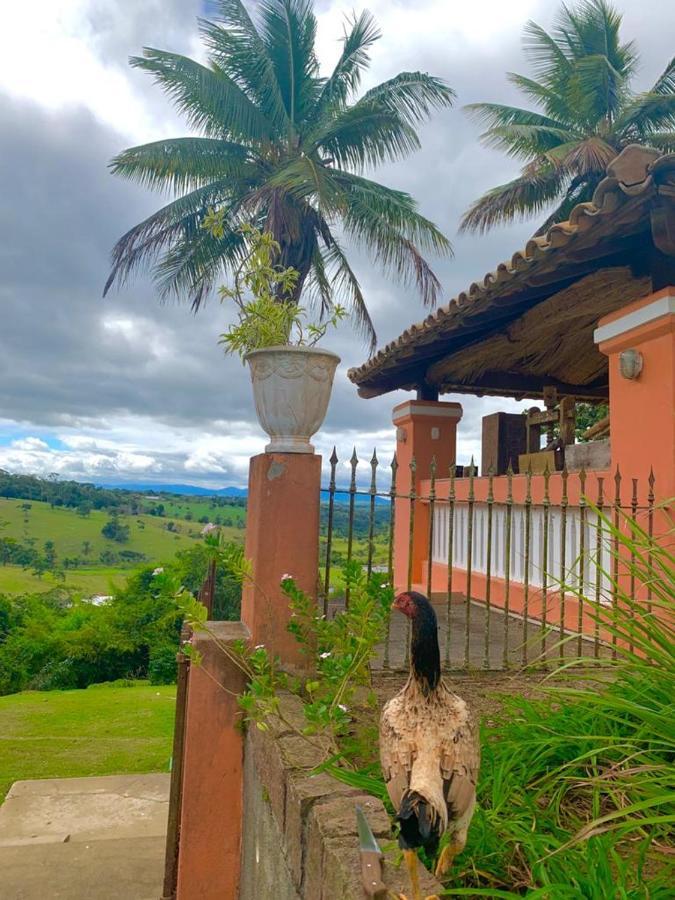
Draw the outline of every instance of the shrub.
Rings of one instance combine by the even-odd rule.
[[[177,669],[177,663],[176,659],[177,647],[172,644],[165,644],[151,648],[150,657],[148,667],[148,677],[152,685],[166,684],[171,684],[176,681]]]

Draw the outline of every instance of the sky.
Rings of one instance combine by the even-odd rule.
[[[142,276],[102,299],[111,248],[119,236],[167,200],[109,174],[108,160],[127,146],[190,133],[159,88],[145,74],[128,67],[128,58],[147,45],[202,58],[195,19],[207,11],[205,0],[41,0],[4,2],[0,39],[0,469],[107,483],[139,482],[186,483],[215,487],[246,484],[249,457],[263,449],[266,439],[256,422],[248,373],[237,358],[225,357],[217,342],[232,314],[214,297],[196,317],[185,304],[161,304],[149,278]],[[487,189],[517,175],[517,163],[479,145],[477,128],[461,109],[473,101],[516,102],[506,71],[528,72],[521,45],[522,29],[529,18],[549,29],[560,4],[546,0],[476,0],[464,4],[435,0],[372,0],[366,6],[375,16],[382,31],[363,90],[404,70],[423,70],[445,78],[459,95],[454,108],[437,114],[421,129],[422,151],[403,161],[382,166],[371,177],[414,195],[423,214],[433,220],[454,243],[454,259],[430,259],[443,285],[445,302],[520,248],[535,227],[530,220],[481,237],[456,235],[462,211]],[[380,460],[387,466],[394,448],[391,407],[411,395],[400,392],[372,400],[359,399],[345,372],[367,358],[367,348],[346,324],[323,342],[342,357],[326,422],[314,442],[325,458],[335,444],[345,466],[353,446],[365,460],[376,446]],[[382,346],[426,314],[415,292],[384,276],[365,253],[349,249]],[[635,38],[642,56],[637,86],[646,89],[672,56],[675,5],[655,0],[622,0],[624,39]],[[481,417],[498,409],[520,409],[512,400],[447,396],[442,399],[461,401],[465,412],[458,431],[458,463],[479,452]],[[326,72],[337,58],[344,17],[362,6],[334,0],[316,0],[319,59]]]

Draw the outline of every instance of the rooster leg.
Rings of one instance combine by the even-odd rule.
[[[463,843],[452,841],[443,848],[438,858],[434,873],[436,878],[441,879],[445,876],[452,866],[455,857],[463,848]]]
[[[412,891],[412,900],[422,900],[419,887],[418,860],[416,851],[408,849],[403,851],[410,880]],[[405,896],[401,894],[402,900],[408,900]]]

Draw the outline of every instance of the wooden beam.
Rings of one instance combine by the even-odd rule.
[[[430,384],[425,380],[422,384],[417,387],[417,400],[428,401],[437,401],[439,396],[438,386]]]
[[[655,202],[651,210],[651,226],[655,246],[661,253],[671,257],[675,257],[675,201],[670,198],[662,197]]]
[[[576,385],[557,381],[546,375],[540,377],[497,372],[485,372],[479,379],[474,379],[471,384],[460,384],[439,380],[438,387],[441,392],[460,392],[464,393],[505,395],[523,398],[543,396],[545,387],[555,387],[561,396],[570,396],[582,400],[603,400],[609,397],[609,387],[607,383],[600,384],[596,382],[588,385]]]

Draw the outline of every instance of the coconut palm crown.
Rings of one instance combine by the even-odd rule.
[[[434,306],[441,285],[422,253],[448,254],[452,248],[436,226],[420,214],[411,196],[367,178],[362,172],[386,161],[404,158],[421,146],[416,127],[436,109],[450,106],[455,94],[443,80],[420,72],[403,72],[356,97],[371,48],[381,34],[368,11],[346,23],[338,62],[329,77],[321,76],[315,51],[316,22],[311,0],[260,0],[252,17],[242,0],[216,0],[214,21],[198,20],[207,55],[206,65],[176,53],[147,48],[130,64],[151,74],[200,136],[163,140],[127,149],[110,162],[112,172],[152,188],[172,191],[174,199],[121,237],[112,251],[112,270],[104,290],[124,281],[136,268],[151,265],[161,297],[172,294],[188,298],[197,311],[218,279],[233,272],[246,256],[246,234],[239,229],[245,223],[272,233],[280,248],[279,266],[296,268],[299,275],[292,300],[309,298],[325,313],[339,300],[351,309],[356,325],[374,347],[375,333],[362,292],[338,235],[365,246],[384,268],[417,285],[424,304]],[[201,226],[213,208],[222,216],[223,228],[216,233]]]
[[[574,204],[590,200],[609,163],[630,143],[646,144],[667,152],[675,151],[675,58],[648,92],[634,93],[630,86],[639,60],[634,44],[620,42],[621,15],[604,0],[587,0],[572,8],[563,5],[551,34],[532,21],[525,28],[524,47],[532,67],[534,78],[512,73],[507,78],[529,99],[535,110],[492,103],[476,103],[466,107],[487,129],[481,137],[486,145],[497,148],[524,163],[520,176],[491,190],[474,203],[463,217],[462,230],[483,232],[496,225],[531,216],[553,206],[554,210],[537,231],[538,235],[555,222],[567,219]]]

